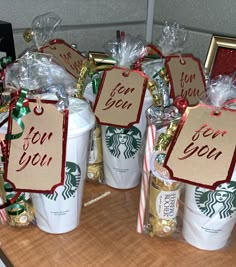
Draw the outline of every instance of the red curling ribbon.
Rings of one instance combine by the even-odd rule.
[[[236,98],[234,98],[227,100],[223,105],[223,109],[229,109],[235,111],[236,111]],[[233,105],[233,109],[232,107]]]
[[[155,46],[151,44],[148,45],[148,46],[151,51],[152,54],[154,54],[154,52],[162,58],[166,58],[162,53],[160,49]]]
[[[7,149],[6,148],[6,144],[5,140],[1,140],[0,145],[2,153],[2,161],[4,162],[6,157],[6,153]]]

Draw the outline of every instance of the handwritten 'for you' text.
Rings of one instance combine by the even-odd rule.
[[[183,155],[177,158],[180,160],[184,160],[193,156],[193,155],[197,157],[201,157],[205,156],[207,160],[213,158],[211,159],[217,160],[223,152],[221,151],[215,147],[210,147],[206,144],[209,139],[223,138],[227,133],[227,131],[225,130],[215,130],[210,127],[208,127],[208,124],[203,124],[199,129],[195,131],[191,139],[192,142],[187,145],[183,151]],[[196,145],[195,141],[199,140],[203,145]]]
[[[29,146],[32,146],[37,144],[41,146],[42,145],[47,145],[46,141],[50,141],[51,137],[52,138],[53,134],[52,132],[48,133],[41,133],[38,131],[34,129],[36,128],[32,126],[24,139],[23,148],[23,152],[19,160],[19,163],[20,167],[15,171],[19,172],[23,170],[28,166],[34,166],[38,165],[42,167],[45,166],[49,166],[53,158],[47,155],[48,154],[40,155],[38,152],[31,155],[27,153]]]
[[[130,109],[133,104],[133,103],[130,102],[126,100],[122,99],[122,97],[126,95],[131,93],[132,94],[135,90],[135,88],[126,88],[120,83],[119,83],[111,90],[110,97],[107,101],[106,100],[105,107],[102,109],[104,110],[108,110],[112,108],[119,109]],[[120,95],[120,99],[119,97]],[[118,100],[117,98],[118,96]]]

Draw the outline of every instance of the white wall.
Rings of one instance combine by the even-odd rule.
[[[79,50],[84,51],[92,50],[103,51],[104,43],[111,39],[114,39],[116,30],[122,30],[133,35],[139,35],[144,39],[146,32],[146,24],[147,6],[148,0],[39,0],[0,0],[0,19],[6,21],[11,22],[13,26],[15,44],[17,56],[28,46],[23,39],[22,34],[26,28],[30,27],[32,21],[37,15],[52,11],[58,14],[62,19],[62,25],[55,37],[59,37],[70,43],[77,43]],[[184,25],[189,31],[187,46],[184,52],[192,53],[204,62],[212,34],[218,34],[224,36],[236,36],[236,0],[155,0],[154,13],[153,42],[155,44],[159,36],[164,21],[175,21]]]
[[[109,40],[115,38],[116,30],[122,30],[131,34],[139,34],[145,39],[146,8],[147,6],[147,0],[133,0],[129,1],[123,0],[39,0],[8,0],[10,1],[0,0],[0,20],[11,22],[13,27],[16,52],[17,55],[23,51],[27,46],[22,36],[22,34],[26,28],[31,27],[32,20],[38,15],[43,14],[47,12],[52,11],[59,15],[62,19],[62,25],[59,32],[57,32],[56,37],[59,37],[69,43],[77,43],[80,50],[95,50],[99,51],[103,50],[103,45]]]
[[[184,25],[188,32],[187,46],[184,52],[188,53],[192,53],[203,62],[205,62],[205,58],[207,53],[212,34],[232,37],[236,37],[236,0],[155,0],[153,40],[154,41],[158,39],[162,26],[165,21],[176,21],[181,24]]]

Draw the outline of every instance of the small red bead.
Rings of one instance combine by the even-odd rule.
[[[175,98],[174,103],[174,104],[178,109],[181,114],[183,114],[188,106],[188,100],[182,97],[183,96],[179,96]]]

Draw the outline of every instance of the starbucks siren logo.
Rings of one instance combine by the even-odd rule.
[[[233,215],[232,214],[236,211],[236,182],[231,182],[230,184],[226,184],[226,183],[219,185],[214,191],[205,189],[200,187],[196,187],[195,192],[195,199],[198,206],[202,213],[210,218],[219,214],[220,219],[226,218]]]
[[[121,157],[121,155],[123,155],[125,159],[129,158],[135,155],[135,154],[138,150],[140,148],[142,135],[138,128],[137,128],[133,126],[130,128],[122,128],[108,127],[105,134],[106,144],[107,147],[111,153],[111,154],[117,158]]]
[[[64,186],[63,184],[63,190],[61,193],[61,194],[64,199],[65,200],[73,196],[75,193],[79,185],[81,177],[81,172],[80,167],[76,164],[72,162],[66,162],[66,168],[65,173],[66,171],[65,177],[65,181]],[[56,189],[53,194],[45,194],[45,196],[49,199],[54,200],[56,201],[59,195],[59,191],[61,190],[57,190],[62,187],[62,186],[59,186],[58,189]]]

